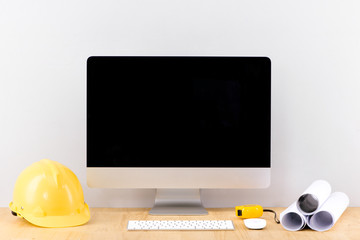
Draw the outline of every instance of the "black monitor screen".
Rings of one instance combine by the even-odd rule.
[[[270,120],[271,68],[270,60],[265,57],[89,57],[87,64],[87,167],[270,167]]]

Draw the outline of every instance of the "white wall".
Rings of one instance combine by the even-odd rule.
[[[49,158],[65,164],[75,172],[83,185],[86,201],[92,206],[151,206],[154,190],[112,190],[90,189],[86,186],[85,163],[85,104],[86,58],[93,55],[266,55],[272,59],[273,68],[272,137],[273,151],[272,158],[273,174],[271,188],[263,190],[208,190],[203,192],[204,204],[209,207],[257,203],[267,206],[288,206],[314,180],[322,178],[328,180],[336,191],[343,191],[349,195],[352,206],[360,206],[360,173],[360,1],[310,0],[297,1],[277,0],[218,0],[171,0],[147,1],[143,0],[61,1],[14,1],[0,1],[0,190],[0,206],[6,206],[11,201],[13,186],[19,173],[30,164],[43,158]]]

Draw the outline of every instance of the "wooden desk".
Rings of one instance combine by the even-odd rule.
[[[99,239],[103,240],[122,239],[139,239],[143,240],[160,239],[190,239],[188,240],[199,239],[205,240],[218,239],[228,240],[237,239],[262,239],[266,240],[273,239],[281,240],[290,239],[294,239],[298,240],[305,239],[315,239],[319,240],[338,239],[344,240],[349,239],[360,239],[360,208],[348,208],[333,228],[325,232],[318,232],[308,229],[296,232],[291,232],[284,229],[280,224],[276,224],[273,219],[273,214],[269,213],[264,213],[263,218],[267,219],[267,227],[262,230],[248,230],[244,225],[243,221],[235,216],[233,208],[217,209],[208,209],[210,215],[202,216],[154,216],[148,215],[149,209],[131,208],[91,208],[91,219],[86,225],[68,228],[41,228],[32,225],[25,220],[12,216],[8,208],[0,208],[0,239],[24,240],[27,239],[36,240],[40,239],[53,240],[60,240]],[[160,219],[166,220],[175,219],[183,220],[188,219],[192,220],[211,219],[232,219],[235,226],[235,231],[127,231],[127,220],[158,220]],[[280,213],[285,208],[270,208]]]

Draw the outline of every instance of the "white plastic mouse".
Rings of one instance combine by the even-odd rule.
[[[266,221],[265,219],[257,218],[250,218],[248,219],[244,219],[244,222],[245,226],[249,229],[257,229],[255,230],[264,229],[262,228],[266,227]]]

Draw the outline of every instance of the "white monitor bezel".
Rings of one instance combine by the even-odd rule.
[[[116,167],[112,168],[100,167],[87,167],[87,186],[95,188],[168,188],[180,188],[214,189],[225,188],[229,189],[266,188],[270,185],[271,167],[261,168],[126,168]]]

